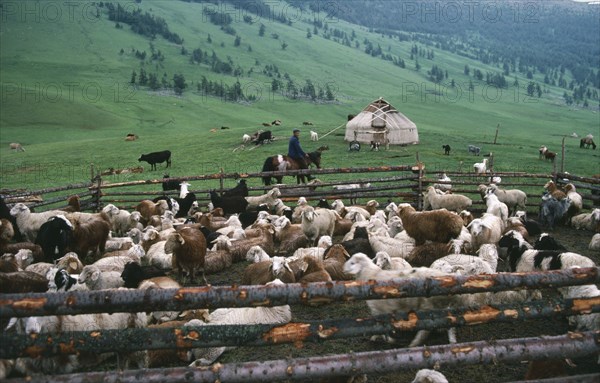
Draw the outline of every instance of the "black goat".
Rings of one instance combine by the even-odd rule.
[[[177,218],[187,217],[193,214],[193,212],[190,212],[195,202],[197,206],[197,199],[194,193],[190,192],[184,198],[180,198],[176,197],[174,199],[179,205],[179,210],[175,216]]]

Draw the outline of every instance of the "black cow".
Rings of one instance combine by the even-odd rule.
[[[451,148],[450,145],[446,144],[447,145],[442,145],[442,147],[444,150],[444,154],[446,155],[450,155]]]
[[[268,143],[272,142],[273,138],[272,133],[270,130],[266,130],[268,131],[261,132],[258,136],[254,141],[255,145],[259,145]]]
[[[171,164],[171,152],[168,150],[160,152],[154,152],[146,154],[142,154],[138,161],[144,161],[148,162],[151,166],[151,170],[156,170],[156,164],[159,163],[167,162],[167,169]]]

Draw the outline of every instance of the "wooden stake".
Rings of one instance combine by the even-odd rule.
[[[499,131],[500,124],[498,124],[496,129],[495,136],[493,144],[496,145],[497,141],[497,139]]]

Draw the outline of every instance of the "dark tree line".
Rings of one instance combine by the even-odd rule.
[[[147,12],[142,13],[140,9],[129,11],[118,4],[116,6],[112,3],[104,3],[108,11],[108,16],[109,20],[114,21],[118,26],[121,23],[129,25],[132,31],[138,34],[154,39],[158,34],[167,40],[176,44],[182,44],[183,40],[179,35],[170,31],[166,22],[163,18],[153,16],[153,15]]]

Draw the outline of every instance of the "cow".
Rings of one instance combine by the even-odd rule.
[[[142,154],[138,161],[145,161],[151,165],[151,170],[157,170],[156,165],[158,163],[162,163],[166,161],[167,164],[166,167],[170,167],[171,163],[171,152],[168,150],[164,150],[166,151],[147,153],[149,154]]]
[[[272,142],[273,138],[272,133],[270,130],[266,130],[268,131],[261,132],[254,141],[255,145],[261,145],[263,144]]]

